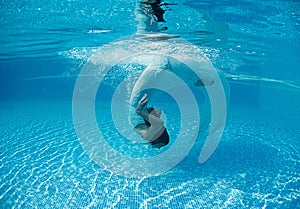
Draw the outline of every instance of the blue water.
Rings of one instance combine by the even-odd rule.
[[[206,94],[202,87],[189,86],[196,95],[201,118],[199,133],[190,151],[177,165],[157,176],[135,178],[120,176],[104,165],[100,165],[86,151],[82,145],[74,119],[74,106],[72,102],[76,81],[80,73],[95,55],[111,42],[115,43],[136,34],[142,20],[136,17],[136,0],[86,1],[1,1],[0,30],[0,142],[0,208],[300,208],[300,154],[300,75],[298,71],[300,64],[300,3],[296,1],[257,1],[253,0],[195,1],[178,0],[165,14],[168,29],[161,34],[178,36],[198,47],[217,70],[230,90],[230,97],[228,101],[226,125],[217,149],[205,163],[199,164],[198,159],[210,125]],[[170,145],[159,150],[152,149],[149,145],[129,141],[119,133],[114,119],[122,116],[121,112],[111,113],[112,99],[118,86],[127,75],[134,82],[138,72],[142,72],[146,61],[137,59],[123,60],[106,75],[102,75],[100,70],[85,76],[94,79],[103,77],[105,81],[99,87],[94,107],[97,124],[108,144],[124,156],[145,159],[165,153],[176,143],[176,138],[182,133],[188,141],[198,124],[190,120],[185,129],[180,129],[182,117],[179,105],[167,95],[152,98],[151,103],[165,110],[166,125],[171,137]],[[158,41],[152,40],[154,44],[165,43],[172,48],[176,39]],[[132,133],[125,120],[120,125],[128,135]],[[93,132],[88,123],[81,125],[87,133]],[[188,75],[179,73],[183,80],[190,81]],[[142,43],[137,50],[144,51]]]

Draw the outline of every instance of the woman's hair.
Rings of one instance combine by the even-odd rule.
[[[165,129],[163,133],[158,138],[151,142],[150,142],[152,146],[154,146],[159,149],[163,146],[166,146],[169,142],[169,135],[166,129]]]

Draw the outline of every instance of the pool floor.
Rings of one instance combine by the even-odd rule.
[[[0,102],[0,134],[1,138],[0,167],[1,180],[0,185],[0,202],[1,208],[300,208],[300,190],[299,186],[300,176],[300,160],[299,129],[296,124],[292,125],[285,120],[260,112],[255,108],[234,106],[229,110],[227,124],[222,140],[213,156],[205,164],[198,164],[198,158],[203,142],[198,140],[186,158],[175,167],[163,175],[144,179],[131,179],[114,175],[94,163],[83,150],[78,140],[73,126],[72,115],[72,107],[70,102],[52,101],[39,102],[30,101],[26,102]]]

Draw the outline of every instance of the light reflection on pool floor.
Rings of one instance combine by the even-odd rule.
[[[77,139],[72,122],[72,112],[71,103],[63,102],[26,102],[21,103],[0,103],[0,133],[1,137],[0,170],[1,177],[0,188],[0,204],[2,208],[265,208],[298,208],[300,195],[299,186],[300,175],[299,170],[300,159],[299,154],[299,131],[296,126],[292,127],[285,120],[280,121],[253,110],[234,107],[229,111],[227,126],[222,140],[217,150],[209,161],[201,165],[197,161],[203,142],[198,141],[190,153],[181,163],[164,175],[145,179],[128,179],[116,176],[104,170],[90,160],[81,147]]]

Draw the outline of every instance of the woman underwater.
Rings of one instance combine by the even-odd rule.
[[[137,107],[136,108],[136,113],[143,117],[143,118],[145,122],[134,127],[134,129],[137,133],[141,135],[143,139],[150,142],[153,148],[157,148],[159,149],[164,146],[166,146],[169,142],[169,135],[164,125],[164,123],[160,118],[162,111],[159,109],[152,108],[148,108],[146,107],[148,102],[147,95],[148,94],[145,94],[138,103]]]

